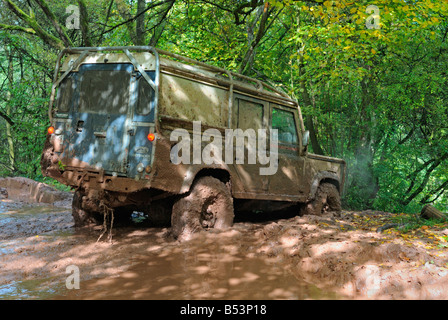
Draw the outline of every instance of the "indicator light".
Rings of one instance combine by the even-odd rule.
[[[155,139],[155,134],[153,133],[149,133],[147,137],[150,142],[154,141]]]

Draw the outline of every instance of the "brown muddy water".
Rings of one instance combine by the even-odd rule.
[[[226,300],[267,299],[336,299],[341,297],[331,292],[324,291],[298,277],[290,268],[295,265],[283,255],[275,254],[277,242],[263,236],[271,221],[237,222],[231,229],[221,232],[203,232],[196,235],[189,241],[180,243],[171,238],[168,228],[151,228],[137,225],[113,228],[112,243],[104,238],[97,242],[101,229],[79,230],[74,229],[69,208],[20,203],[7,200],[0,200],[0,299],[147,299],[151,300],[218,299]],[[74,265],[79,271],[79,289],[69,289],[74,273],[69,272]]]

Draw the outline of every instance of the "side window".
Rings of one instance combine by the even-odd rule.
[[[140,115],[144,115],[144,116],[149,114],[151,110],[151,102],[153,99],[154,91],[153,89],[147,81],[142,77],[140,77],[138,81],[138,100],[136,109],[136,113]]]
[[[250,129],[254,129],[256,133],[258,129],[263,128],[263,120],[264,106],[255,102],[250,101],[242,99],[237,99],[238,107],[238,120],[237,127],[243,130]]]
[[[69,75],[68,77],[63,80],[59,87],[57,98],[57,101],[58,111],[64,113],[69,112],[71,106],[75,83],[72,76]]]
[[[274,107],[272,115],[272,129],[278,129],[278,138],[280,143],[289,144],[298,144],[297,130],[294,119],[294,113],[292,112],[277,108]]]

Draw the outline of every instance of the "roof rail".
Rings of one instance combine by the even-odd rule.
[[[278,89],[267,83],[245,75],[218,67],[193,59],[177,54],[150,46],[112,46],[110,47],[70,47],[61,51],[57,59],[54,76],[53,84],[50,97],[49,114],[50,121],[52,121],[52,109],[54,102],[56,88],[67,75],[80,64],[85,57],[91,52],[110,51],[121,51],[127,55],[131,62],[141,73],[154,89],[159,83],[160,60],[159,55],[163,55],[194,65],[219,73],[227,75],[229,80],[225,81],[229,86],[232,94],[235,83],[234,79],[240,79],[244,82],[251,82],[256,84],[256,91],[261,92],[265,88],[283,99],[292,102],[296,102],[287,94],[283,91]],[[140,66],[132,56],[131,51],[139,51],[150,52],[154,54],[156,58],[156,79],[155,83],[142,71]],[[67,54],[81,54],[78,58],[68,69],[62,76],[58,78],[59,71],[62,57]],[[156,90],[156,99],[158,99],[158,90]]]
[[[284,92],[275,88],[267,83],[251,77],[235,72],[231,71],[218,67],[202,62],[177,54],[166,51],[165,50],[157,49],[158,53],[162,55],[169,56],[176,59],[192,64],[197,65],[216,72],[223,73],[229,75],[229,78],[232,79],[239,78],[248,81],[254,82],[258,85],[258,90],[261,91],[264,87],[278,94],[283,97],[290,99],[290,96]]]

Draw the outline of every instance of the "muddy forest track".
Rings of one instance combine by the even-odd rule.
[[[274,218],[240,219],[230,228],[222,231],[214,230],[196,234],[188,241],[179,243],[170,235],[170,228],[149,228],[136,225],[114,228],[112,242],[97,240],[101,229],[74,229],[69,206],[53,206],[46,204],[32,204],[0,198],[0,298],[5,299],[403,299],[447,299],[448,271],[447,237],[448,231],[443,224],[405,232],[391,228],[379,233],[377,228],[397,220],[398,215],[383,212],[367,211],[359,212],[343,211],[340,217],[326,216],[293,216],[289,213]],[[79,267],[81,288],[77,290],[66,289],[67,267],[72,265]]]

